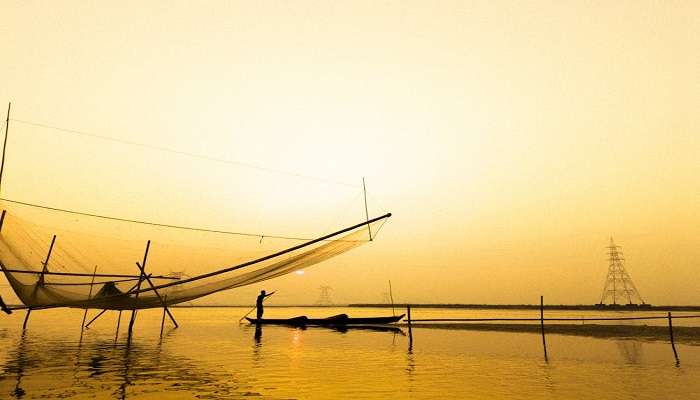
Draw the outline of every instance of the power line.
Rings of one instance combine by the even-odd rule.
[[[108,141],[165,152],[201,159],[209,161],[245,167],[271,173],[290,176],[331,184],[355,188],[359,187],[358,185],[299,174],[294,172],[285,171],[251,164],[208,156],[200,154],[171,149],[159,146],[130,141],[107,136],[99,135],[87,132],[70,129],[19,119],[10,118],[9,121],[11,121],[27,125],[69,133],[102,140]]]
[[[71,210],[47,206],[29,203],[0,197],[0,200],[16,204],[32,207],[55,211],[97,218],[116,221],[161,227],[212,233],[234,235],[261,238],[269,238],[290,240],[305,241],[313,240],[310,238],[305,238],[275,235],[248,233],[219,230],[204,228],[184,226],[160,223],[131,219],[102,215]]]

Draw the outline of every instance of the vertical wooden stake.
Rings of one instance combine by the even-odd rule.
[[[409,349],[413,348],[412,347],[412,343],[413,339],[412,332],[411,312],[411,310],[410,305],[407,305],[408,326],[409,336]]]
[[[137,285],[135,298],[134,301],[134,307],[132,310],[131,316],[128,329],[128,340],[130,341],[132,333],[134,323],[136,316],[137,310],[136,308],[141,286],[141,283],[145,280],[144,276],[145,272],[146,263],[151,241],[148,239],[147,244],[143,258],[142,264],[142,269],[140,273],[139,280]]]
[[[541,296],[540,299],[540,315],[542,342],[543,343],[544,355],[545,361],[548,361],[547,350],[546,343],[544,326],[543,309],[543,296]]]
[[[91,298],[91,296],[93,288],[96,272],[97,268],[97,266],[95,266],[92,278],[88,296],[88,302]],[[80,340],[82,340],[82,336],[84,328],[86,318],[88,310],[88,308],[85,308],[83,319],[81,323],[81,333]]]
[[[0,188],[1,190],[2,177],[3,177],[5,161],[5,157],[8,137],[9,131],[9,123],[11,107],[11,101],[8,105],[6,124],[6,129],[4,137],[3,147],[2,154],[2,159],[0,163]]]
[[[23,324],[23,330],[26,330],[27,323],[31,312],[31,308],[28,308],[27,311]]]
[[[167,304],[167,295],[164,296],[163,304],[164,304],[162,320],[161,322],[160,337],[162,338],[163,331],[164,327],[164,323],[167,309],[168,308],[164,305]]]
[[[118,338],[120,325],[122,310],[119,310],[117,325],[116,329],[115,338],[115,342],[116,342]]]
[[[671,312],[668,312],[668,317],[669,329],[670,339],[675,359],[676,359],[676,364],[679,365],[679,360],[676,348],[675,347],[674,338],[673,333],[672,318]]]

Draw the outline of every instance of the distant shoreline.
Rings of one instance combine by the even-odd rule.
[[[574,311],[588,310],[593,311],[637,311],[700,311],[700,306],[694,305],[670,306],[651,306],[643,308],[608,307],[602,308],[592,305],[545,305],[544,309],[551,310]],[[465,309],[484,310],[528,310],[539,309],[540,305],[526,304],[507,304],[503,305],[491,304],[410,304],[411,308]],[[353,303],[351,304],[317,305],[266,305],[265,308],[317,308],[344,307],[367,308],[406,308],[408,304],[383,304],[361,303]],[[189,308],[231,308],[252,307],[252,304],[238,305],[186,305],[178,304],[170,307]]]

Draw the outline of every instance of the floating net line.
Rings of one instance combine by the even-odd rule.
[[[0,229],[0,266],[16,295],[27,308],[69,307],[122,310],[160,307],[193,300],[210,294],[267,280],[320,263],[369,242],[369,230],[376,235],[391,214],[386,214],[311,240],[292,237],[242,234],[137,223],[121,219],[106,220],[100,216],[67,212],[0,200],[0,206],[5,212]],[[138,264],[144,264],[148,280],[143,279]]]

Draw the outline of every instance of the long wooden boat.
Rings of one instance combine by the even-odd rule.
[[[340,314],[331,317],[316,319],[318,318],[309,318],[305,316],[301,316],[285,319],[261,319],[245,318],[252,324],[275,324],[282,325],[305,326],[309,325],[324,326],[366,325],[388,324],[397,322],[403,318],[405,313],[398,316],[380,317],[374,317],[352,318],[345,314]]]

